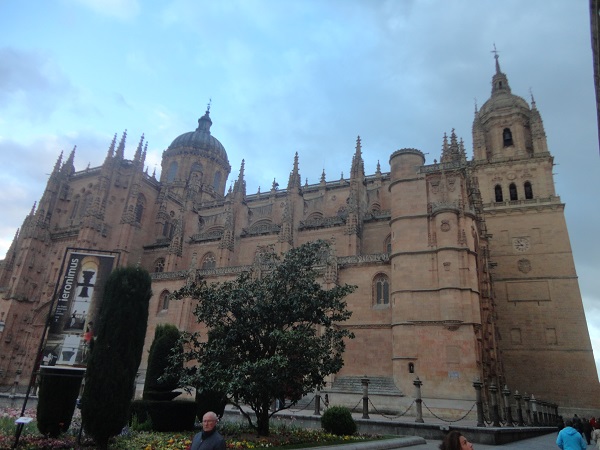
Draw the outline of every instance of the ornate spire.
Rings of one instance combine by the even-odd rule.
[[[205,132],[210,134],[210,128],[212,124],[212,120],[210,118],[210,112],[211,100],[209,100],[205,114],[199,119],[198,120],[198,126],[196,130],[196,131]]]
[[[496,72],[492,80],[492,96],[497,95],[501,93],[506,93],[510,94],[511,92],[507,77],[504,73],[501,72],[499,62],[499,56],[494,43],[494,49],[493,51],[495,60]]]
[[[105,159],[105,163],[109,161],[114,157],[115,149],[116,145],[117,133],[115,133],[108,150],[107,155]]]
[[[246,196],[246,183],[244,179],[245,160],[243,159],[242,158],[238,179],[235,181],[233,189],[233,193],[237,194],[241,194],[242,198]]]
[[[490,52],[494,53],[495,62],[496,68],[496,74],[500,74],[501,72],[499,62],[499,56],[494,42],[493,46],[493,50]]]
[[[531,109],[537,109],[535,99],[531,89],[530,87],[531,104]]]
[[[144,134],[142,134],[134,156],[134,163],[139,163],[141,160],[142,151],[143,151]]]
[[[293,191],[298,192],[301,187],[301,180],[299,172],[298,153],[296,152],[294,157],[293,168],[292,172],[290,174],[287,188],[289,193]]]
[[[116,151],[115,157],[118,159],[123,160],[124,158],[124,152],[127,134],[127,130],[125,130],[123,134],[120,142]]]
[[[61,173],[63,173],[67,175],[68,176],[75,172],[74,163],[75,152],[77,147],[75,145],[69,156],[67,160],[63,165],[61,169]]]
[[[144,167],[145,161],[147,155],[147,151],[148,143],[146,140],[142,154],[140,163],[141,167]],[[146,167],[146,171],[147,173],[147,169]]]
[[[56,175],[59,171],[62,163],[63,152],[62,150],[56,162],[52,173]]]
[[[355,151],[355,153],[353,156],[352,165],[350,173],[350,179],[364,179],[364,163],[362,157],[362,149],[361,140],[360,136],[357,136]]]
[[[444,133],[443,144],[443,148],[441,158],[442,163],[458,161],[466,161],[466,155],[464,149],[464,145],[461,138],[460,145],[459,143],[454,129],[452,129],[450,138],[450,142],[448,145],[448,139],[446,133]]]

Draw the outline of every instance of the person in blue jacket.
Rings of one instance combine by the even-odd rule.
[[[584,450],[587,448],[587,444],[583,438],[582,434],[573,427],[573,423],[570,419],[565,422],[565,426],[559,433],[556,442],[557,446],[562,450]]]
[[[217,416],[214,412],[210,411],[204,414],[202,423],[203,431],[195,435],[192,442],[191,450],[226,450],[226,443],[223,437],[216,429],[217,420],[218,420]]]

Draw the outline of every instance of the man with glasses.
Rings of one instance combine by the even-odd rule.
[[[217,416],[214,412],[210,411],[203,415],[202,425],[203,431],[194,436],[190,450],[226,450],[226,444],[224,439],[220,433],[216,430]]]

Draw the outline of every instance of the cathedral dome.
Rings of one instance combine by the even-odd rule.
[[[522,109],[528,111],[530,110],[528,103],[520,96],[514,95],[509,92],[503,91],[505,92],[498,92],[485,102],[479,111],[481,115],[485,115],[489,113],[507,108],[513,108]]]
[[[194,154],[211,159],[229,168],[228,156],[224,147],[219,140],[212,136],[210,132],[210,128],[212,124],[208,109],[204,116],[198,119],[198,128],[194,131],[185,133],[175,138],[165,152],[163,156],[173,156],[183,154]]]

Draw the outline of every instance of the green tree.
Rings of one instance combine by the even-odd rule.
[[[169,365],[169,358],[183,350],[180,342],[179,344],[180,333],[176,326],[169,324],[160,324],[156,327],[154,338],[149,351],[148,364],[144,385],[143,398],[149,400],[170,400],[176,397],[180,393],[172,391],[179,387],[178,382],[179,381],[177,372],[183,369],[181,362],[176,369],[167,374],[165,372]]]
[[[198,300],[194,313],[199,321],[207,326],[208,332],[204,339],[197,333],[184,333],[184,358],[189,369],[182,374],[181,383],[205,391],[226,393],[259,435],[269,435],[269,419],[274,412],[270,408],[276,399],[286,398],[293,404],[316,388],[324,386],[324,377],[337,372],[343,367],[344,338],[354,338],[353,334],[337,325],[350,317],[344,297],[355,290],[356,286],[344,285],[325,290],[317,280],[327,268],[327,259],[330,254],[329,244],[324,241],[315,241],[292,249],[281,257],[271,253],[263,254],[263,264],[251,273],[242,273],[233,281],[209,285],[204,281],[183,288],[174,294],[175,298],[192,298]],[[254,418],[240,406],[248,405],[254,413]]]
[[[85,431],[93,437],[99,448],[106,449],[110,437],[117,435],[127,423],[131,401],[135,390],[134,382],[141,359],[148,316],[148,306],[151,295],[151,278],[147,271],[137,267],[118,268],[112,272],[107,281],[100,310],[96,341],[87,366],[84,392],[82,398],[82,420]]]

